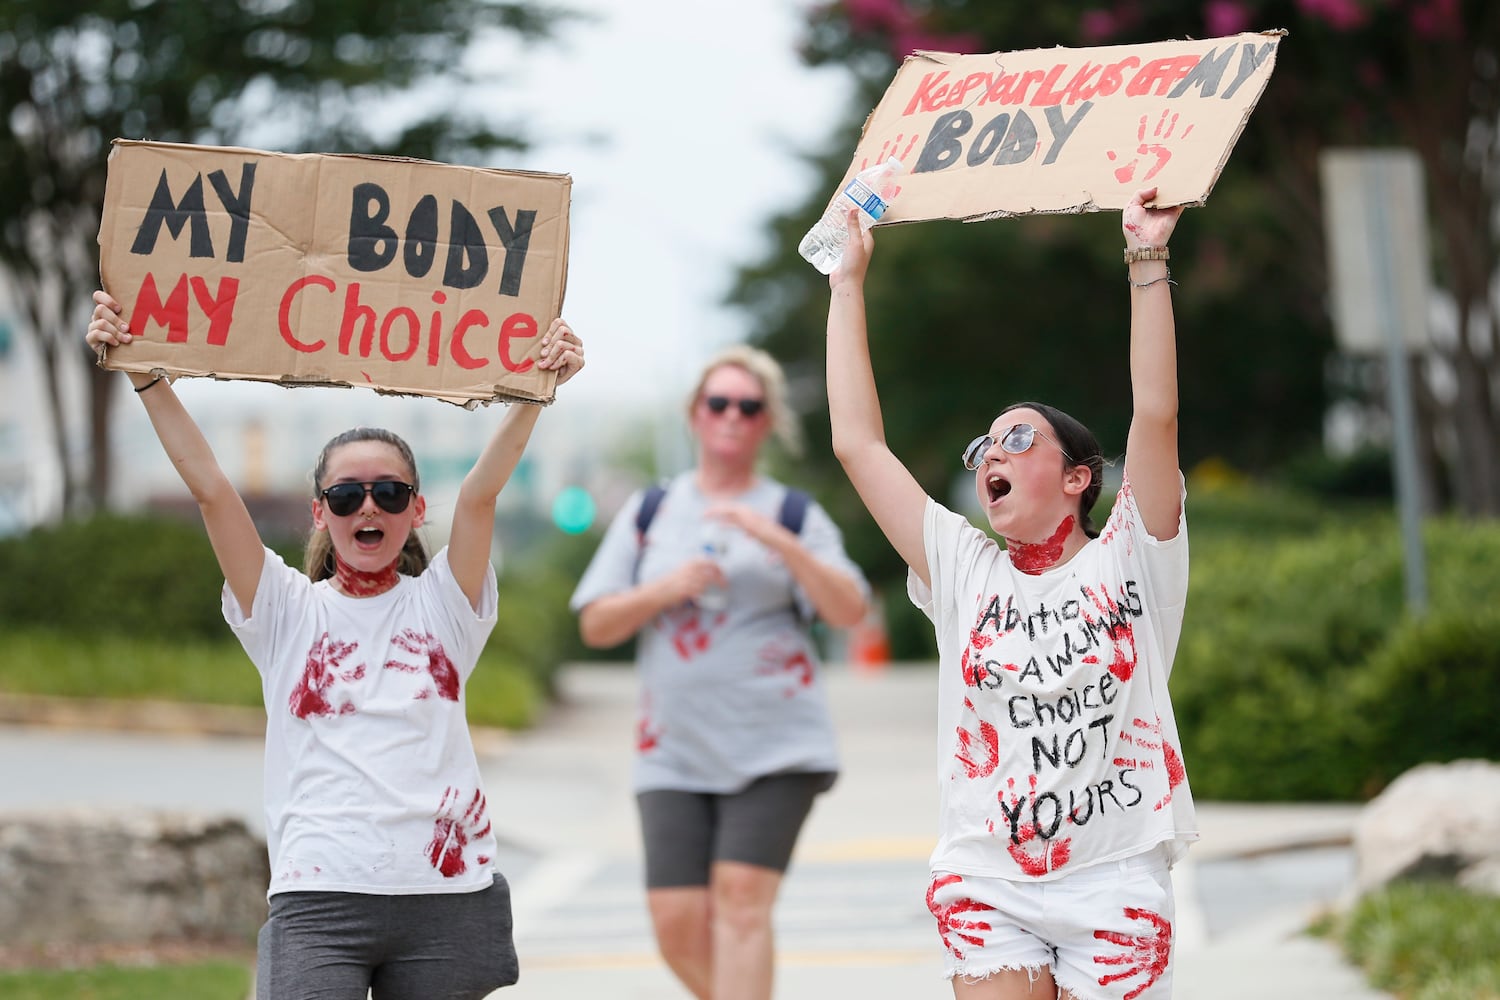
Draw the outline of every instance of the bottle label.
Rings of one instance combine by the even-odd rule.
[[[845,196],[855,203],[862,211],[873,219],[878,220],[884,213],[887,203],[874,191],[857,177],[850,181],[844,190]]]

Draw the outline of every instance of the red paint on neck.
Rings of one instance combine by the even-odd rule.
[[[1075,525],[1075,518],[1069,514],[1063,521],[1053,535],[1041,542],[1033,543],[1015,542],[1007,538],[1007,548],[1013,565],[1022,572],[1035,575],[1057,564],[1061,558],[1065,544]]]
[[[336,581],[339,588],[344,594],[353,597],[365,597],[378,595],[395,587],[399,578],[396,560],[382,570],[370,572],[360,570],[350,565],[335,552],[336,568]]]

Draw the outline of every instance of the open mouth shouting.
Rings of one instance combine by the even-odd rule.
[[[1009,494],[1012,487],[1011,482],[998,472],[991,472],[985,481],[988,502],[992,505]]]
[[[381,528],[367,524],[357,529],[354,533],[353,540],[358,548],[365,551],[372,551],[379,548],[384,538],[384,532]]]

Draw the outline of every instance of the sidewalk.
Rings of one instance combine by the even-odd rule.
[[[639,863],[640,849],[628,779],[635,683],[628,667],[578,665],[560,674],[561,702],[544,724],[485,755],[484,765],[497,831],[514,853],[499,860],[513,887],[522,980],[495,997],[510,1000],[558,1000],[600,995],[623,1000],[675,1000],[687,997],[656,956],[645,911]],[[932,919],[925,909],[926,861],[933,841],[936,794],[932,755],[935,687],[930,670],[917,667],[866,673],[835,667],[826,674],[845,767],[838,784],[816,807],[802,837],[777,908],[777,997],[800,998],[843,993],[878,1000],[950,997]],[[1203,839],[1175,871],[1178,946],[1174,996],[1182,1000],[1381,1000],[1328,944],[1300,933],[1314,915],[1340,899],[1353,874],[1348,842],[1357,806],[1198,804]]]

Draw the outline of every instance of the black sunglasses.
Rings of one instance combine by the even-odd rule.
[[[387,513],[398,514],[406,510],[416,489],[413,485],[394,480],[383,480],[371,482],[344,482],[333,485],[320,491],[330,513],[340,517],[352,515],[362,507],[366,495],[372,497],[376,505]]]
[[[1033,445],[1035,438],[1039,436],[1054,443],[1070,463],[1074,461],[1058,442],[1028,423],[1019,423],[1009,428],[1001,436],[1000,441],[1001,449],[1010,454],[1023,454]],[[989,435],[983,435],[974,439],[964,450],[963,461],[965,468],[971,471],[977,470],[984,463],[984,456],[995,443],[995,439]]]
[[[748,398],[732,399],[726,396],[712,395],[705,398],[705,402],[711,412],[716,415],[721,415],[726,412],[731,403],[737,406],[741,415],[746,418],[753,418],[763,411],[766,402],[762,399]]]

